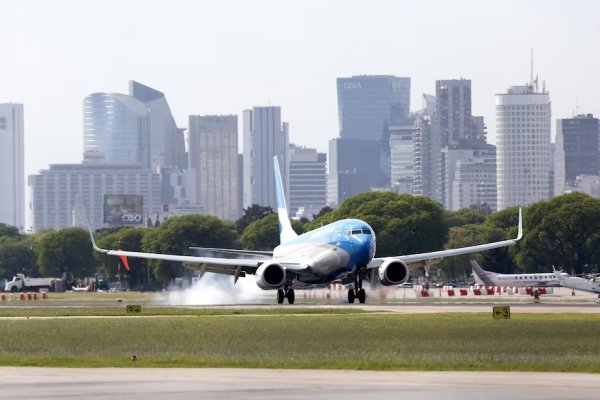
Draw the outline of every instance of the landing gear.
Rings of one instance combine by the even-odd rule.
[[[362,277],[358,276],[360,275],[356,273],[355,278],[354,288],[348,289],[348,303],[353,304],[357,297],[361,304],[366,302],[366,294],[365,290],[362,286]]]
[[[295,293],[293,289],[287,287],[283,289],[278,289],[277,294],[277,303],[279,304],[283,304],[286,297],[287,299],[289,304],[294,304],[295,300]]]

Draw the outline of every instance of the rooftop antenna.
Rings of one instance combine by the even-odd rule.
[[[533,86],[533,67],[534,63],[533,52],[533,48],[531,48],[530,68],[530,86],[534,87]]]

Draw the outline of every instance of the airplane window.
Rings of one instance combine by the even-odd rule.
[[[352,233],[353,235],[360,234],[363,232],[360,230],[353,230]]]

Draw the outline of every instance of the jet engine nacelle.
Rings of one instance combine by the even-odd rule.
[[[286,278],[286,273],[284,268],[279,264],[272,262],[266,262],[258,267],[255,275],[257,286],[264,290],[269,290],[282,288],[285,282]]]
[[[406,264],[402,261],[393,258],[389,258],[384,261],[378,268],[378,274],[379,280],[382,285],[388,286],[401,284],[407,281],[409,277],[409,270]]]

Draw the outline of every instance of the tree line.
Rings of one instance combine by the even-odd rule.
[[[293,221],[294,230],[301,233],[343,218],[359,218],[370,224],[377,235],[377,257],[425,252],[460,247],[512,238],[517,234],[518,208],[512,207],[492,214],[487,206],[475,206],[457,211],[445,211],[439,203],[425,197],[385,192],[367,192],[348,198],[338,209],[325,208],[311,220]],[[444,259],[438,266],[443,279],[467,278],[470,274],[469,258],[475,258],[484,268],[501,273],[526,272],[548,272],[554,266],[576,274],[596,271],[600,256],[600,200],[581,193],[573,193],[535,203],[523,209],[524,238],[514,247],[491,250],[486,252]],[[32,235],[21,235],[15,227],[0,223],[0,278],[10,279],[16,272],[30,276],[68,276],[83,278],[102,272],[107,280],[125,279],[131,287],[150,284],[159,285],[185,274],[185,268],[179,263],[155,260],[129,259],[130,271],[126,271],[118,258],[94,252],[87,230],[77,228],[67,228],[40,232]],[[223,221],[213,216],[185,215],[172,217],[158,227],[146,228],[104,228],[95,232],[96,242],[103,248],[162,253],[193,254],[189,247],[213,247],[271,251],[278,243],[278,218],[270,207],[254,205],[244,210],[243,216],[236,222]]]

